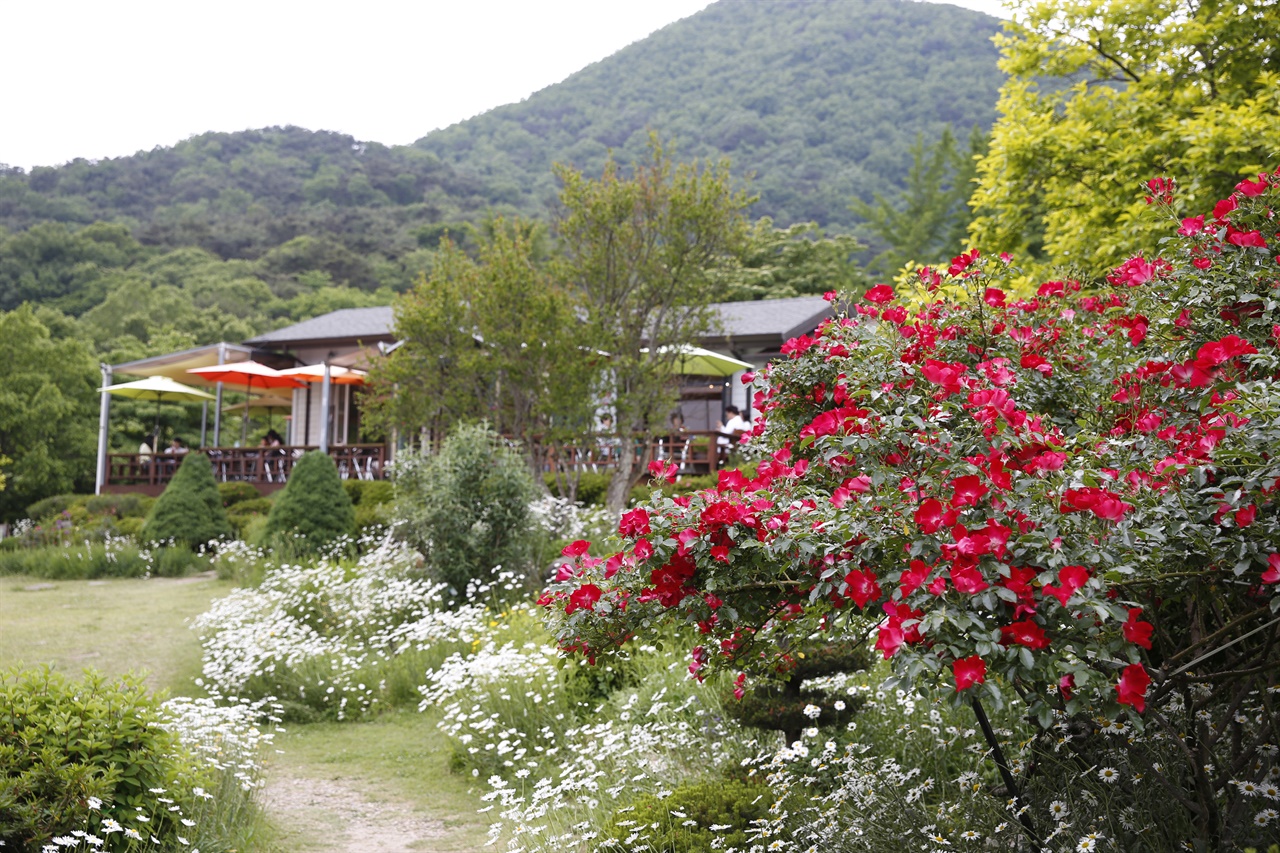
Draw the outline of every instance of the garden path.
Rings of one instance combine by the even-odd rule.
[[[341,779],[322,779],[296,775],[277,765],[268,770],[265,800],[270,818],[282,835],[282,846],[288,850],[327,851],[342,853],[437,853],[458,849],[447,843],[448,832],[443,821],[424,817],[406,803],[374,798]]]

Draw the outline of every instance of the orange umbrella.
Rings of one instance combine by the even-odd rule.
[[[210,382],[245,386],[250,394],[254,389],[281,388],[304,388],[307,384],[294,377],[285,375],[280,371],[252,360],[242,362],[187,369],[188,373]],[[242,442],[247,440],[248,412],[246,408],[242,421]]]

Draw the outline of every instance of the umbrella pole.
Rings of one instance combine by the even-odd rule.
[[[252,392],[252,376],[250,376],[247,385],[247,394],[242,419],[242,434],[241,447],[247,446],[247,431],[249,412],[249,402]]]

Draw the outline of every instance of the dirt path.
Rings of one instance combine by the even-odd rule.
[[[441,845],[447,835],[444,823],[417,815],[407,804],[372,800],[366,794],[340,779],[320,779],[286,775],[284,769],[277,766],[268,773],[265,799],[270,819],[283,835],[282,842],[285,849],[345,853],[438,853],[457,848]]]

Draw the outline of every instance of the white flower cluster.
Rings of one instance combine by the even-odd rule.
[[[271,697],[254,701],[243,698],[200,698],[176,697],[165,702],[161,709],[168,719],[164,727],[174,732],[188,749],[199,758],[204,767],[232,774],[243,791],[250,791],[261,786],[261,757],[263,749],[272,745],[281,708]]]
[[[597,539],[601,532],[613,532],[617,523],[617,516],[602,507],[585,507],[563,498],[546,495],[530,504],[529,511],[535,525],[554,539]]]
[[[314,566],[272,565],[260,587],[236,589],[194,622],[204,644],[204,681],[223,695],[271,695],[335,709],[339,719],[366,712],[378,703],[383,668],[398,655],[451,642],[465,648],[482,636],[488,612],[482,605],[468,604],[450,611],[444,607],[445,588],[409,575],[417,555],[388,539],[351,568],[326,558]]]

